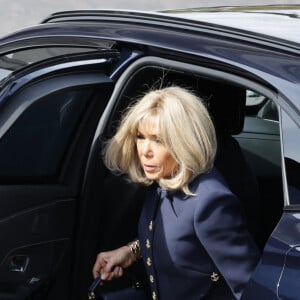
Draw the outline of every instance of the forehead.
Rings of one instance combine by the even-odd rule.
[[[160,131],[159,128],[159,118],[156,114],[156,116],[150,115],[152,116],[147,116],[141,119],[138,124],[138,131],[142,132],[146,132],[153,135],[158,135]]]

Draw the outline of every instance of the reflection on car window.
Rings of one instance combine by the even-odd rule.
[[[0,181],[10,183],[27,182],[32,180],[35,182],[44,182],[50,180],[54,180],[59,170],[65,152],[70,143],[74,130],[82,115],[93,91],[85,89],[78,90],[64,91],[54,94],[48,96],[35,102],[21,115],[0,140]]]
[[[41,47],[37,48],[17,51],[0,56],[0,81],[7,77],[11,73],[29,65],[36,62],[49,58],[67,54],[72,54],[94,50],[93,48],[83,47]]]
[[[289,194],[289,204],[300,204],[300,155],[299,151],[300,147],[300,130],[298,126],[294,122],[283,110],[282,113],[282,124],[284,147],[284,157],[286,170],[288,190]]]
[[[266,97],[255,92],[250,90],[247,90],[246,99],[246,115],[251,116],[255,116],[262,119],[273,121],[279,121],[278,117],[278,113],[276,105],[274,102]]]
[[[247,107],[259,105],[263,103],[266,98],[265,96],[256,93],[256,92],[249,90],[247,90],[246,93],[246,105]]]

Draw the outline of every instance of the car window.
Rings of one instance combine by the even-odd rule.
[[[246,159],[252,170],[255,175],[258,184],[260,200],[257,204],[257,212],[260,218],[260,229],[258,243],[263,247],[266,241],[276,225],[282,214],[282,210],[284,202],[283,184],[282,175],[282,164],[281,145],[279,119],[279,113],[276,103],[272,100],[256,92],[247,90],[246,105],[246,111],[243,131],[235,137],[239,143],[242,149]]]
[[[246,115],[248,116],[252,116],[271,121],[279,121],[279,117],[276,105],[274,102],[263,95],[260,94],[250,90],[247,90],[246,95]]]
[[[300,131],[299,128],[286,112],[282,111],[282,121],[284,148],[284,158],[286,170],[288,191],[289,195],[289,202],[291,205],[300,204],[300,153],[299,155],[300,143],[299,135]]]
[[[44,60],[48,58],[59,56],[67,54],[72,54],[91,51],[95,49],[92,48],[84,47],[42,47],[38,48],[29,49],[21,50],[17,50],[13,52],[8,53],[4,55],[0,56],[0,81],[6,78],[11,73],[27,66],[36,62]]]
[[[65,90],[45,97],[36,101],[26,109],[0,139],[0,182],[11,183],[26,182],[30,181],[39,182],[51,182],[56,179],[57,175],[66,150],[71,143],[73,134],[80,119],[91,97],[92,90],[85,88],[76,90]]]
[[[245,148],[245,154],[258,176],[262,176],[268,174],[268,176],[272,176],[281,177],[282,172],[281,165],[281,151],[279,117],[277,106],[274,101],[271,100],[260,94],[247,90],[246,109],[243,132],[237,137],[243,148]]]

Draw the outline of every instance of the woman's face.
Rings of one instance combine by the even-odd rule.
[[[147,178],[151,180],[158,180],[162,178],[170,178],[176,169],[177,164],[167,148],[161,143],[160,138],[160,134],[158,126],[158,120],[154,119],[153,121],[144,122],[139,126],[136,141],[138,155],[143,169]]]

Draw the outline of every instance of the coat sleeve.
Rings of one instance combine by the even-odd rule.
[[[252,238],[247,230],[244,220],[242,216],[242,212],[239,200],[229,191],[225,189],[211,189],[205,192],[205,196],[200,196],[197,200],[197,207],[195,211],[194,221],[195,231],[197,236],[228,285],[236,299],[240,299],[243,291],[259,259],[260,254]]]

